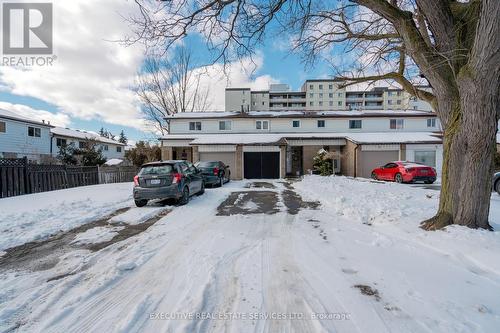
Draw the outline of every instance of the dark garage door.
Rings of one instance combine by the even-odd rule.
[[[280,152],[244,152],[244,178],[249,179],[274,179],[279,178],[279,168]]]

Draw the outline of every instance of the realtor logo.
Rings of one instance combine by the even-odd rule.
[[[52,54],[53,50],[53,12],[52,3],[2,3],[3,55],[41,55]]]

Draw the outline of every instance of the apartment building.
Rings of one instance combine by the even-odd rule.
[[[442,143],[440,125],[435,113],[411,110],[331,111],[273,111],[196,112],[179,113],[166,118],[168,125],[168,134],[161,138],[162,159],[186,159],[193,162],[200,160],[220,160],[230,166],[232,179],[253,178],[278,178],[308,174],[313,168],[313,158],[320,149],[328,150],[335,155],[334,166],[336,173],[351,176],[369,177],[372,169],[393,160],[411,160],[433,166],[440,172],[442,160]],[[250,96],[248,89],[244,96]]]
[[[409,110],[432,111],[430,105],[426,102],[415,99],[403,90],[385,87],[376,87],[366,91],[354,91],[340,87],[342,81],[335,79],[311,79],[304,82],[300,91],[291,91],[287,84],[270,84],[269,90],[253,91],[249,88],[226,88],[225,99],[225,111],[280,111],[284,110],[295,111],[325,111],[358,110],[400,110],[405,109]],[[427,90],[431,89],[428,87],[420,87]]]

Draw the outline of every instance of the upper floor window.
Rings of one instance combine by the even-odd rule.
[[[323,85],[321,84],[319,84],[319,89],[322,90],[323,89]]]
[[[257,120],[256,123],[256,129],[259,130],[269,130],[269,121],[267,120]]]
[[[108,151],[109,150],[109,146],[107,145],[103,145],[103,149],[104,151]]]
[[[67,145],[67,140],[62,138],[56,138],[56,146],[59,147],[63,147]]]
[[[333,84],[329,84],[329,88],[330,90],[333,89]]]
[[[28,129],[28,136],[33,137],[41,137],[41,129],[36,127],[33,127],[29,126]]]
[[[338,101],[338,106],[342,106],[343,104],[343,102],[342,101]]]
[[[388,105],[392,105],[393,103],[393,101],[391,100],[386,101],[388,102]]]
[[[294,120],[292,121],[292,125],[295,129],[296,128],[300,127],[300,121],[298,120]]]
[[[314,102],[310,101],[309,104],[310,106],[314,106]]]
[[[329,93],[329,98],[333,98],[333,93]]]
[[[427,119],[427,127],[430,127],[435,128],[436,126],[436,118],[429,118],[431,119]]]
[[[342,93],[338,93],[338,97],[342,97]]]
[[[402,92],[401,91],[397,91],[397,96],[401,96]]]
[[[116,152],[121,153],[122,151],[122,147],[118,146],[116,148]]]
[[[402,101],[401,100],[397,100],[396,103],[397,105],[401,105]]]
[[[390,119],[390,129],[403,129],[404,127],[404,119]]]
[[[0,122],[0,133],[5,133],[6,131],[6,123],[4,122]]]
[[[362,127],[362,120],[349,120],[349,129],[361,129]]]
[[[194,131],[201,131],[202,125],[201,127],[201,122],[189,122],[189,130]]]
[[[79,141],[79,148],[82,149],[86,148],[87,146],[86,142],[82,141]]]
[[[319,93],[319,98],[323,98],[323,93]]]
[[[231,121],[227,121],[228,120],[224,121],[219,121],[219,130],[231,130]]]
[[[318,120],[317,123],[317,127],[320,128],[324,128],[325,126],[325,120]]]
[[[311,83],[309,86],[309,89],[313,90],[314,87]]]
[[[323,101],[319,101],[319,106],[323,106]]]

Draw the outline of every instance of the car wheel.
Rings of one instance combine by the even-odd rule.
[[[185,186],[182,193],[182,197],[179,200],[179,204],[181,205],[185,205],[189,202],[190,198],[189,193],[189,189]]]
[[[500,195],[500,181],[499,179],[496,183],[495,188],[496,192]]]
[[[141,200],[133,200],[135,201],[135,205],[138,207],[143,207],[147,205],[148,201],[149,200],[143,199],[139,199]]]
[[[424,181],[425,184],[432,184],[435,182],[433,181]]]
[[[196,194],[198,195],[201,195],[205,193],[205,183],[203,180],[200,191]]]
[[[372,172],[371,177],[373,180],[378,180],[378,178],[375,172]]]
[[[401,174],[399,173],[398,172],[395,176],[395,181],[398,183],[403,183],[403,178]]]

